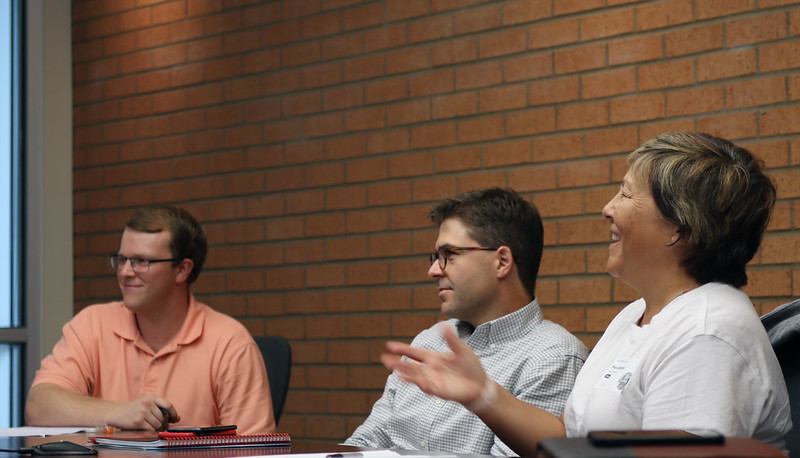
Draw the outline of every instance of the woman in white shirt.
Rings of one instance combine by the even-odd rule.
[[[700,133],[671,133],[652,138],[629,155],[629,167],[618,192],[602,210],[612,233],[606,270],[642,295],[615,317],[591,353],[579,374],[561,419],[518,400],[487,377],[474,354],[457,339],[445,332],[452,353],[434,353],[393,341],[386,345],[393,354],[382,355],[385,366],[429,394],[459,402],[477,414],[502,440],[521,455],[534,455],[540,439],[562,436],[581,436],[594,429],[715,429],[728,436],[754,437],[781,448],[791,425],[788,396],[779,365],[751,301],[740,288],[748,282],[745,267],[757,251],[776,199],[775,187],[751,153],[723,139]]]

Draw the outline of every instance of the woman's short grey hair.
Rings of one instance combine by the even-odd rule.
[[[688,272],[698,283],[721,282],[738,288],[748,283],[745,267],[757,251],[769,221],[776,198],[776,190],[773,181],[763,173],[763,162],[757,159],[747,150],[724,139],[701,133],[680,132],[663,134],[647,141],[629,155],[628,160],[632,173],[642,178],[649,186],[657,206],[664,218],[678,226],[682,240],[689,244],[688,256],[682,261]]]

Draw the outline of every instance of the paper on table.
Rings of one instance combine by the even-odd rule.
[[[66,434],[73,434],[85,432],[96,432],[98,428],[92,427],[28,427],[0,428],[0,436],[25,437],[32,437],[36,436],[41,437]]]

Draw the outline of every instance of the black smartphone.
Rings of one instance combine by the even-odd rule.
[[[587,434],[592,445],[603,446],[659,445],[678,444],[724,444],[724,436],[717,431],[706,429],[693,429],[683,430],[676,429],[672,430],[617,430],[591,431]]]
[[[237,425],[222,425],[220,426],[196,427],[173,427],[167,428],[166,432],[179,433],[193,433],[198,436],[211,435],[217,434],[221,432],[228,431],[234,431],[237,429]]]

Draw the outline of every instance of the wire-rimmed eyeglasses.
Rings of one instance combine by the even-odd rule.
[[[130,260],[131,269],[135,272],[140,273],[145,273],[149,271],[150,264],[155,263],[179,261],[182,258],[157,259],[135,258],[131,258],[117,254],[110,254],[110,263],[112,268],[119,270]]]
[[[497,248],[480,246],[474,247],[462,247],[442,246],[435,252],[429,255],[431,265],[437,260],[440,267],[443,271],[446,267],[448,258],[452,257],[457,251],[490,251],[497,250]]]

